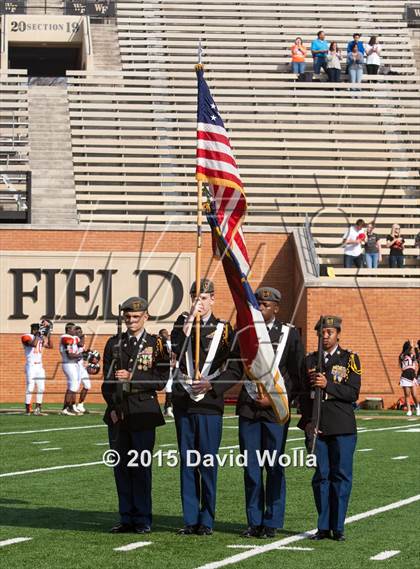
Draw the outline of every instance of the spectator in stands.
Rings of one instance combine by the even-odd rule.
[[[305,69],[305,61],[307,50],[303,43],[301,38],[297,37],[294,43],[291,47],[292,61],[292,72],[298,74],[304,73]]]
[[[330,82],[339,82],[341,78],[341,62],[342,56],[341,51],[338,47],[337,42],[333,41],[330,44],[329,51],[327,55],[327,69],[328,77]]]
[[[420,231],[419,231],[416,236],[415,238],[414,247],[418,249],[417,260],[420,261]]]
[[[351,52],[347,55],[347,66],[349,77],[351,83],[361,83],[363,76],[363,69],[364,59],[362,53],[358,49],[358,45],[354,44]],[[358,90],[353,88],[350,90]]]
[[[365,223],[363,219],[357,219],[355,226],[350,226],[343,236],[344,250],[344,267],[347,268],[354,268],[352,267],[362,268],[363,261],[362,248],[362,243],[365,240],[366,236],[364,232]]]
[[[347,52],[348,54],[352,52],[355,45],[356,46],[358,50],[364,57],[365,53],[365,47],[363,41],[361,41],[361,34],[357,33],[353,33],[353,40],[348,43],[347,48]]]
[[[418,368],[417,360],[413,344],[415,343],[408,340],[403,343],[402,351],[399,356],[399,362],[401,369],[400,386],[403,390],[407,411],[407,417],[412,415],[410,404],[410,395],[412,397],[416,411],[416,415],[420,417],[420,405],[418,400],[416,391],[417,383],[417,379],[416,379]]]
[[[311,44],[311,50],[313,58],[313,66],[314,74],[319,75],[321,71],[321,67],[327,74],[327,55],[329,50],[329,46],[327,40],[325,40],[325,32],[321,30],[317,35],[317,39],[313,40]]]
[[[365,48],[366,60],[366,66],[368,75],[374,75],[378,74],[379,69],[381,62],[380,54],[381,52],[381,47],[377,40],[377,36],[372,36],[369,41]]]
[[[402,268],[404,265],[404,253],[405,239],[401,235],[401,230],[399,224],[393,224],[390,235],[387,236],[387,245],[390,249],[389,258],[389,268]]]
[[[366,230],[366,238],[364,241],[365,261],[367,268],[378,268],[378,265],[382,260],[381,244],[379,236],[374,232],[375,226],[373,221],[367,225]]]

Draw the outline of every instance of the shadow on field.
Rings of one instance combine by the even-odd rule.
[[[3,526],[57,530],[84,531],[99,533],[107,532],[118,520],[118,513],[95,511],[74,510],[62,508],[27,508],[5,507],[4,504],[27,504],[23,501],[2,499],[0,503],[0,517]],[[184,525],[181,516],[153,515],[153,531],[173,533]],[[245,529],[241,523],[224,522],[216,521],[215,532],[236,535]],[[296,531],[281,530],[279,535],[294,535]]]

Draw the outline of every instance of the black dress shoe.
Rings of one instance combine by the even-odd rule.
[[[151,533],[151,527],[143,524],[139,524],[134,526],[134,533],[139,534],[147,534]]]
[[[205,535],[208,536],[213,534],[213,529],[208,527],[209,526],[201,525],[200,525],[197,530],[196,534],[201,536]]]
[[[330,538],[330,531],[328,530],[318,530],[316,533],[311,536],[310,537],[311,540],[317,541]]]
[[[345,541],[345,537],[343,532],[333,532],[333,539],[336,541]]]
[[[120,522],[111,528],[110,533],[128,533],[132,531],[133,531],[133,527],[131,524],[123,523]]]
[[[177,532],[178,535],[195,535],[197,532],[197,526],[193,525],[187,525],[185,526],[179,530]]]
[[[259,538],[261,534],[261,527],[259,526],[249,526],[246,530],[241,533],[241,537],[248,538]]]
[[[260,537],[265,538],[275,538],[276,536],[276,529],[271,527],[264,526],[261,532]]]

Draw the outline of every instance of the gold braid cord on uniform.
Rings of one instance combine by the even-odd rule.
[[[353,353],[350,354],[348,365],[347,368],[347,375],[350,368],[354,373],[356,373],[357,375],[361,375],[361,368],[362,367],[358,368],[355,360],[355,354]]]

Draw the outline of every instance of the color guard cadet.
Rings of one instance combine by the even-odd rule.
[[[258,537],[275,537],[276,529],[283,527],[285,510],[286,486],[284,468],[278,464],[279,456],[284,453],[289,422],[283,425],[278,423],[269,398],[260,394],[254,382],[246,379],[237,402],[236,412],[239,416],[239,437],[241,453],[247,452],[248,462],[244,470],[246,509],[248,528],[242,535],[247,538]],[[281,294],[276,288],[262,287],[255,292],[274,349],[275,357],[273,368],[277,367],[284,378],[289,401],[293,400],[301,388],[304,365],[304,351],[298,332],[294,326],[283,323],[277,319]],[[266,450],[271,454],[276,453],[277,460],[273,466],[265,463],[266,479],[264,488],[263,470],[258,461],[257,451],[262,455]]]
[[[119,333],[108,340],[104,353],[104,381],[102,385],[102,393],[107,404],[104,420],[108,424],[110,447],[120,454],[120,463],[114,467],[114,472],[119,502],[120,522],[111,529],[112,533],[134,532],[140,534],[151,532],[152,514],[151,492],[152,488],[152,464],[140,457],[151,457],[154,448],[156,427],[163,425],[164,421],[156,392],[164,387],[168,379],[169,371],[169,356],[161,339],[146,332],[144,327],[148,318],[147,301],[139,297],[131,297],[122,304],[121,309],[127,330],[124,334],[119,326]],[[129,450],[135,450],[138,454],[137,458],[132,454],[128,455]],[[128,467],[127,463],[134,458],[134,466]]]
[[[339,344],[339,337],[341,330],[341,318],[334,316],[327,316],[315,326],[316,331],[321,327],[324,365],[324,373],[317,372],[318,351],[308,354],[306,358],[306,387],[301,398],[301,409],[302,417],[298,425],[310,438],[314,433],[313,404],[315,387],[322,388],[318,434],[316,441],[315,452],[317,460],[317,466],[312,482],[315,501],[318,513],[318,531],[310,539],[319,540],[331,537],[338,541],[344,541],[344,525],[352,484],[353,455],[356,447],[356,423],[353,406],[359,396],[361,381],[361,369],[358,355],[349,350],[342,348]]]
[[[171,336],[172,348],[178,358],[179,372],[175,373],[172,396],[179,449],[181,461],[181,494],[184,522],[184,528],[179,531],[179,535],[212,535],[215,516],[217,472],[217,460],[214,465],[206,466],[200,462],[197,466],[188,466],[188,451],[197,451],[202,460],[205,455],[217,456],[221,440],[224,404],[224,392],[242,378],[242,366],[239,355],[232,355],[233,331],[229,324],[215,317],[212,312],[214,301],[214,285],[210,280],[202,279],[198,296],[195,283],[191,286],[190,293],[193,305],[190,313],[184,313],[176,321]],[[195,368],[195,317],[198,312],[201,318],[199,367],[200,373],[200,381],[193,381]]]

